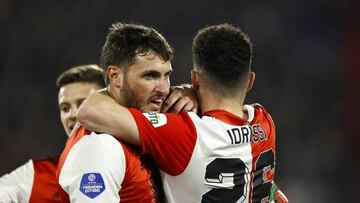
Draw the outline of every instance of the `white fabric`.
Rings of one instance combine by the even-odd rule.
[[[105,134],[97,134],[93,133],[88,136],[84,136],[73,146],[68,154],[61,170],[61,173],[59,177],[59,182],[64,191],[68,194],[71,202],[76,203],[83,203],[87,202],[98,203],[118,203],[120,199],[119,193],[123,179],[125,174],[126,164],[124,152],[122,146],[116,139],[109,135]],[[83,175],[88,173],[100,173],[103,179],[105,186],[105,190],[93,199],[83,194],[80,190],[81,180]]]
[[[251,174],[248,172],[252,170],[252,151],[250,142],[240,144],[230,144],[231,142],[227,130],[239,126],[234,126],[223,122],[212,117],[206,116],[199,118],[195,113],[189,112],[188,114],[192,120],[196,128],[197,134],[197,138],[193,153],[190,161],[184,172],[177,176],[172,176],[162,172],[163,184],[166,198],[169,203],[177,203],[181,202],[192,203],[196,203],[201,202],[202,196],[213,188],[231,189],[234,185],[233,174],[220,174],[225,177],[223,183],[211,183],[204,178],[204,174],[206,173],[206,167],[217,158],[222,158],[226,159],[233,158],[240,158],[244,163],[246,167],[245,175],[241,177],[246,179],[248,183],[244,185],[244,195],[237,202],[248,202],[249,200]],[[254,118],[254,108],[251,106],[246,106],[249,116],[249,122]]]
[[[251,123],[252,119],[253,120],[255,116],[255,110],[253,106],[251,105],[244,105],[245,109],[247,110],[248,116],[247,122],[250,123]]]
[[[3,175],[0,179],[0,203],[25,203],[29,202],[29,200],[33,184],[34,178],[34,172],[33,161],[29,159],[29,161],[8,174]]]

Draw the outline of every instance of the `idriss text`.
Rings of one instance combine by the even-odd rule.
[[[251,143],[255,142],[259,142],[267,140],[267,136],[264,129],[263,128],[260,124],[253,124],[255,125],[247,126],[243,126],[232,128],[227,130],[227,134],[229,135],[231,142],[231,144],[242,144],[251,142]]]

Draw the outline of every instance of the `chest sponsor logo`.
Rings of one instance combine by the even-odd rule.
[[[100,173],[87,173],[82,176],[82,177],[80,185],[80,190],[83,194],[92,199],[93,199],[102,193],[105,189],[105,185],[102,177]]]
[[[151,123],[155,128],[162,126],[166,124],[167,124],[167,118],[165,114],[155,113],[144,113],[144,115]]]

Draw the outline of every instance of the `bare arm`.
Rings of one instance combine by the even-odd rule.
[[[82,104],[78,112],[77,117],[78,121],[87,129],[92,130],[99,132],[104,132],[113,135],[117,138],[130,143],[140,145],[140,139],[138,129],[134,119],[132,115],[127,108],[120,105],[113,99],[108,95],[105,89],[98,92],[96,92],[90,95]]]
[[[110,97],[105,89],[90,95],[82,104],[77,115],[78,121],[87,129],[99,132],[110,134],[117,138],[130,143],[140,145],[141,143],[137,126],[131,113],[124,107],[118,104],[114,99]],[[178,113],[181,111],[192,111],[196,112],[198,108],[198,102],[195,93],[190,86],[183,85],[181,86],[172,87],[172,91],[169,97],[165,102],[161,111],[164,112]]]

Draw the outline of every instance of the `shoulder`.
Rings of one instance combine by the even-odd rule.
[[[48,157],[39,159],[35,159],[33,160],[33,164],[34,166],[39,165],[56,166],[57,166],[60,158],[60,156],[50,156],[52,157]]]
[[[33,183],[34,175],[34,170],[33,161],[30,159],[29,161],[11,172],[11,173],[3,175],[0,179],[0,200],[7,198],[15,201],[16,198],[16,200],[20,199],[22,201],[27,202],[30,196],[31,191]]]
[[[123,150],[122,146],[119,141],[112,136],[108,134],[99,134],[92,132],[90,135],[82,137],[72,148],[68,154],[67,159],[86,160],[90,159],[94,161],[100,162],[105,159],[109,159],[113,157],[120,156],[118,155],[123,154]]]
[[[118,164],[124,165],[125,161],[125,157],[123,148],[119,141],[115,139],[115,138],[108,134],[103,134],[91,132],[86,135],[81,137],[75,142],[69,143],[69,140],[61,157],[58,169],[60,176],[66,175],[70,175],[75,172],[79,172],[91,169],[98,170],[105,166],[106,169],[120,167]]]
[[[249,105],[243,105],[246,106],[249,108],[249,107],[254,109],[254,113],[255,115],[253,116],[264,116],[268,118],[266,119],[272,120],[272,119],[269,113],[265,107],[258,103],[254,103]]]
[[[254,108],[254,116],[252,122],[253,123],[258,123],[260,124],[267,129],[268,129],[269,135],[271,135],[275,136],[275,124],[273,119],[266,109],[266,108],[261,105],[257,103],[249,105],[246,106],[250,106]]]
[[[83,136],[71,149],[68,154],[60,171],[59,178],[59,183],[62,189],[72,198],[78,199],[81,202],[92,195],[96,196],[105,191],[100,199],[105,198],[112,197],[116,198],[121,187],[121,184],[125,176],[126,166],[126,157],[121,143],[109,134],[100,134],[92,132],[87,136]],[[92,184],[97,179],[96,186],[101,188],[96,192],[88,192],[89,187],[96,187],[94,186],[88,186]],[[108,200],[99,200],[103,202],[108,202]]]
[[[246,106],[251,106],[252,107],[256,110],[261,111],[265,110],[266,111],[265,107],[258,103],[254,103]]]
[[[34,167],[33,160],[30,159],[29,161],[24,164],[20,166],[16,169],[11,172],[12,173],[6,174],[0,178],[0,183],[11,183],[14,181],[20,181],[20,183],[26,181],[30,181],[31,178],[32,180],[34,173]]]

